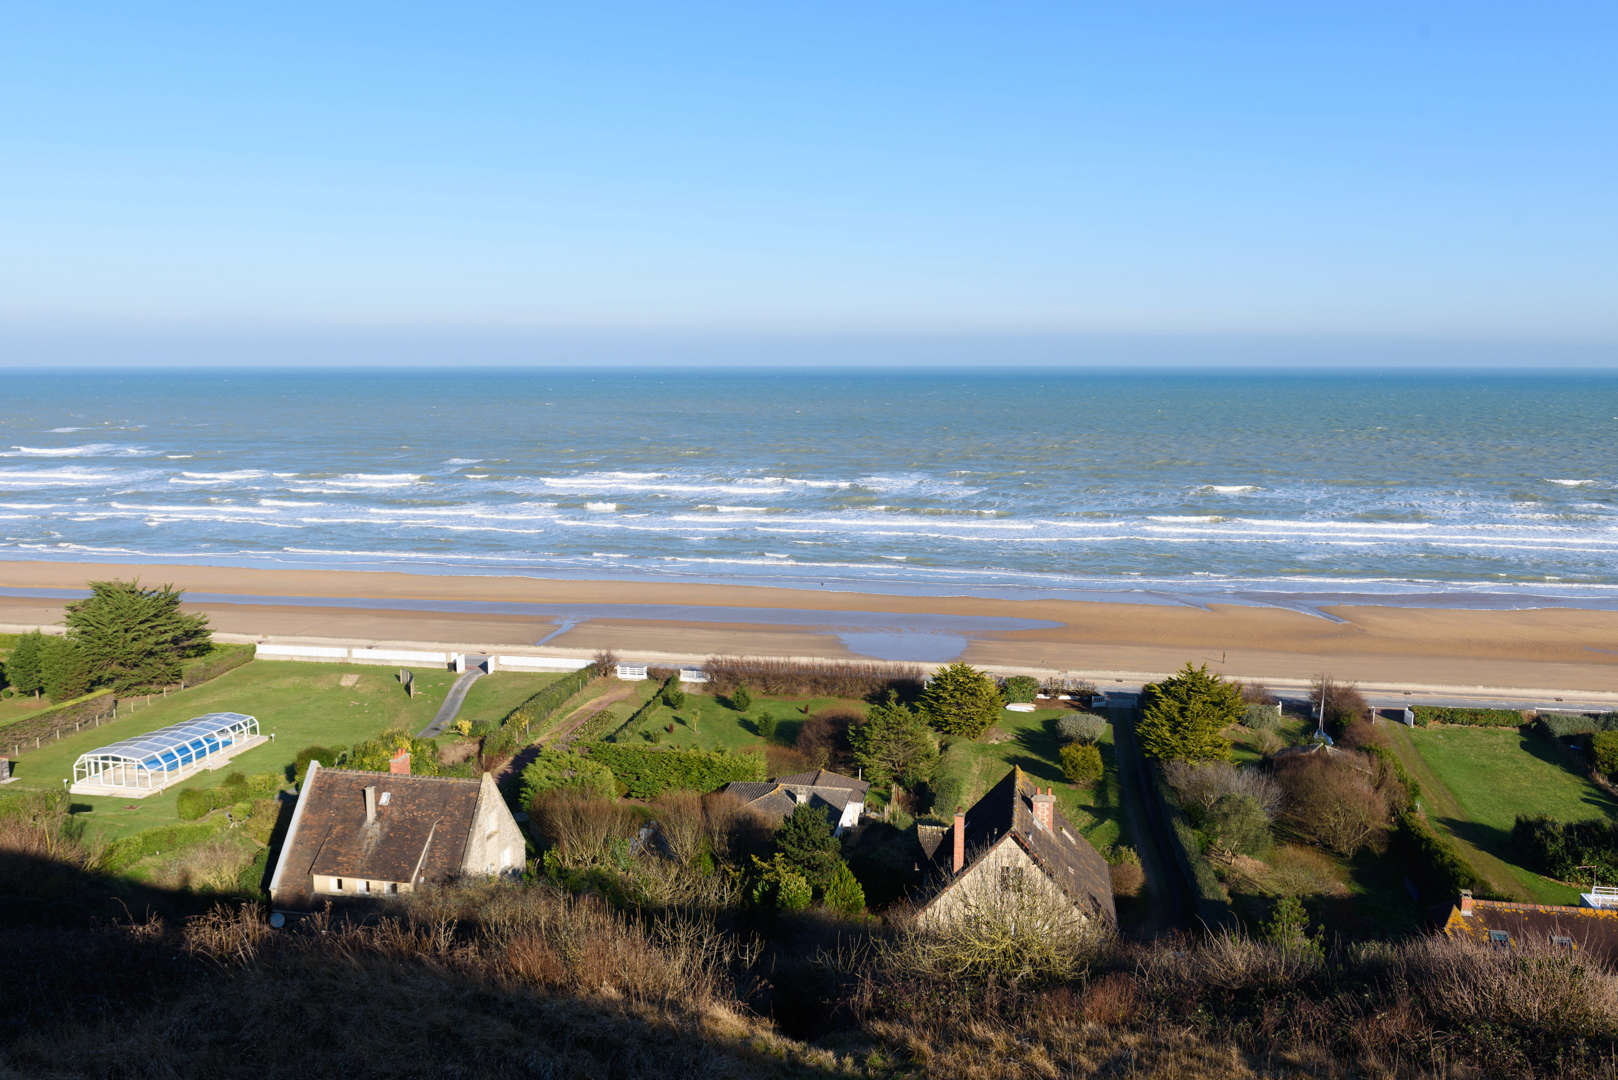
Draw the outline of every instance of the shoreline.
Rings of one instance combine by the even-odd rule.
[[[510,648],[544,647],[562,654],[591,655],[597,650],[688,657],[730,654],[936,662],[958,659],[1003,671],[1167,673],[1189,661],[1237,677],[1299,682],[1327,672],[1334,678],[1376,686],[1558,687],[1569,692],[1610,693],[1618,689],[1618,612],[1587,609],[1480,610],[1369,605],[1331,606],[1332,621],[1284,608],[1212,604],[1207,607],[1030,599],[907,596],[738,585],[562,580],[391,572],[274,570],[202,566],[0,561],[0,590],[28,590],[26,595],[0,595],[0,625],[60,625],[64,590],[83,590],[89,580],[133,577],[172,584],[199,599],[186,605],[207,614],[217,633],[245,639],[435,642]],[[910,655],[882,655],[896,645],[916,647]]]

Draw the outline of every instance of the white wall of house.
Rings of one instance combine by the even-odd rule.
[[[920,926],[936,928],[951,920],[972,916],[974,909],[991,909],[1007,901],[1007,895],[1017,889],[1034,890],[1035,902],[1015,905],[1019,911],[1026,907],[1030,917],[1071,919],[1085,923],[1090,917],[1075,904],[1011,836],[1003,837],[959,875],[917,914],[917,921]],[[943,850],[948,853],[952,838],[946,833]]]
[[[521,870],[525,860],[525,846],[520,828],[501,797],[490,775],[486,773],[483,777],[479,796],[462,863],[462,873],[469,875],[511,875]]]

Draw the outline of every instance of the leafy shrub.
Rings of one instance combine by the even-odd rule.
[[[754,880],[749,890],[749,894],[754,903],[790,911],[807,909],[813,898],[813,890],[808,880],[779,853],[766,862],[753,855]]]
[[[611,798],[617,795],[617,784],[610,770],[598,760],[570,751],[546,747],[522,770],[520,789],[520,805],[530,809],[538,796],[560,788],[578,789],[582,792]]]
[[[1469,708],[1416,705],[1412,709],[1417,725],[1442,724],[1457,726],[1488,727],[1520,727],[1525,723],[1522,712],[1504,709]]]
[[[734,711],[744,712],[751,707],[752,699],[745,686],[737,686],[728,696],[730,706]]]
[[[1274,705],[1261,703],[1248,703],[1243,710],[1242,724],[1253,731],[1279,731],[1282,717],[1279,711]]]
[[[1069,743],[1062,746],[1059,752],[1064,775],[1071,782],[1080,786],[1087,787],[1099,780],[1103,773],[1103,762],[1099,747],[1091,743]]]
[[[1219,797],[1200,822],[1200,828],[1208,839],[1211,849],[1226,854],[1258,855],[1268,848],[1270,837],[1270,817],[1256,799],[1246,794],[1228,793]]]
[[[279,774],[256,774],[250,777],[238,772],[232,772],[222,785],[210,788],[186,789],[180,792],[177,802],[177,813],[181,820],[197,820],[218,809],[272,793],[279,789],[283,781]]]
[[[1273,817],[1281,807],[1284,797],[1281,787],[1271,775],[1256,768],[1239,768],[1227,762],[1206,762],[1202,763],[1170,762],[1163,765],[1163,777],[1174,790],[1182,806],[1195,821],[1208,814],[1219,799],[1226,795],[1241,795],[1253,799],[1269,817]]]
[[[678,673],[666,682],[660,692],[660,700],[666,706],[672,709],[681,709],[685,702],[686,696],[678,681]]]
[[[1001,685],[1002,694],[1006,702],[1028,703],[1034,701],[1040,690],[1039,681],[1031,676],[1019,675],[1006,678]]]
[[[1597,732],[1618,730],[1618,712],[1592,715],[1584,713],[1564,712],[1538,712],[1537,722],[1547,734],[1559,738],[1590,734]]]
[[[1144,688],[1145,705],[1136,729],[1140,744],[1146,754],[1161,761],[1185,761],[1222,760],[1229,757],[1229,743],[1222,734],[1224,728],[1241,720],[1244,708],[1238,686],[1208,672],[1205,666],[1187,665],[1174,676]]]
[[[1485,880],[1463,857],[1448,838],[1440,835],[1411,808],[1398,814],[1390,840],[1389,850],[1421,895],[1429,901],[1437,900],[1452,901],[1461,889],[1470,890],[1481,896],[1489,892]]]
[[[801,723],[796,734],[794,746],[816,767],[835,767],[849,760],[851,748],[849,733],[851,726],[863,720],[864,716],[844,708],[833,707],[814,714]]]
[[[1533,816],[1519,815],[1514,825],[1510,842],[1523,863],[1538,872],[1563,880],[1572,880],[1591,874],[1610,881],[1618,877],[1618,823],[1600,819],[1563,823],[1542,815]]]
[[[1608,775],[1618,773],[1618,731],[1608,731],[1596,732],[1591,739],[1591,756],[1594,766],[1598,772]]]
[[[1139,857],[1133,848],[1126,845],[1116,846],[1109,856],[1109,868],[1113,889],[1115,896],[1133,897],[1138,895],[1144,886],[1144,871]]]
[[[956,662],[939,669],[923,690],[919,710],[932,726],[941,732],[976,739],[998,719],[1003,705],[999,689],[990,678],[964,662]]]
[[[177,813],[180,819],[188,821],[200,819],[216,807],[211,792],[205,789],[185,789],[180,792],[177,802]]]
[[[307,772],[310,761],[317,760],[324,766],[334,765],[341,752],[325,746],[313,745],[299,750],[293,761],[291,778],[296,784],[301,784]]]
[[[1094,713],[1080,712],[1063,714],[1055,719],[1055,727],[1058,738],[1061,742],[1097,743],[1105,732],[1107,721],[1102,717]]]
[[[670,789],[683,788],[706,792],[714,790],[732,781],[759,781],[765,777],[763,758],[755,754],[715,751],[658,749],[603,743],[590,747],[590,758],[606,767],[631,798],[652,798]]]
[[[753,726],[756,733],[767,741],[773,739],[776,733],[778,722],[774,715],[767,713],[763,713],[754,719]]]
[[[361,771],[388,772],[394,755],[401,750],[409,751],[411,772],[416,775],[435,776],[442,772],[437,745],[429,739],[422,739],[403,729],[394,729],[350,747],[341,760],[342,767]]]
[[[833,877],[825,888],[823,902],[827,908],[845,915],[857,915],[867,906],[863,888],[847,864],[840,861]]]
[[[1321,702],[1324,696],[1325,706],[1322,720],[1330,730],[1339,731],[1355,720],[1365,718],[1369,711],[1369,705],[1354,684],[1337,682],[1325,677],[1316,680],[1311,689],[1310,704],[1316,715],[1320,715]]]

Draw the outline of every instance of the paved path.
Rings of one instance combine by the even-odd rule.
[[[465,673],[454,683],[431,723],[417,735],[421,738],[431,738],[443,734],[458,715],[468,691],[473,683],[485,673],[482,666],[469,666]]]

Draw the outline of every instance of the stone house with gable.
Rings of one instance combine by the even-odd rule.
[[[935,926],[962,915],[974,905],[1034,889],[1050,910],[1067,913],[1080,922],[1099,921],[1109,927],[1117,926],[1109,866],[1056,808],[1053,791],[1025,785],[1020,769],[1014,769],[970,808],[956,813],[951,827],[919,834],[929,882],[919,896],[918,924]]]
[[[519,827],[487,772],[480,780],[410,775],[408,751],[402,751],[391,761],[389,774],[324,767],[310,762],[270,884],[271,903],[275,908],[309,908],[327,899],[353,899],[404,893],[465,876],[516,875],[524,866],[525,844]]]

